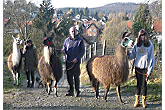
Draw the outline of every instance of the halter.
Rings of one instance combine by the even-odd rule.
[[[54,45],[52,44],[54,43],[50,43],[47,38],[43,39],[46,40],[48,44],[48,46]]]
[[[120,40],[122,47],[124,47],[128,46],[128,44],[130,40],[130,38],[128,37],[124,37],[128,39],[128,41],[124,43]]]

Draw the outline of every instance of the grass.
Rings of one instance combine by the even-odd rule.
[[[20,86],[16,86],[16,84],[14,87],[13,82],[13,76],[11,72],[9,70],[7,66],[7,58],[5,55],[3,58],[3,93],[8,93],[12,91],[18,91],[18,88],[19,90],[22,86],[20,83]],[[22,66],[20,80],[20,82],[24,79],[26,78],[25,73],[24,75],[23,64]]]
[[[152,74],[149,78],[149,80],[147,84],[147,101],[155,102],[155,101],[159,103],[162,103],[162,71],[160,70],[154,70]],[[121,85],[121,92],[129,92],[131,96],[132,95],[135,95],[136,89],[136,83],[137,85],[136,77],[130,77],[127,82]],[[88,74],[86,72],[86,65],[87,64],[83,63],[81,65],[81,73],[80,78],[81,84],[90,85],[92,84],[90,83]],[[116,87],[115,86],[111,86],[111,90],[116,90]],[[101,85],[100,89],[104,89],[103,85],[102,87]]]

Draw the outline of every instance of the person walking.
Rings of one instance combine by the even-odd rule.
[[[34,78],[35,80],[34,76],[34,72],[36,69],[38,65],[37,48],[36,50],[36,47],[32,44],[32,40],[30,39],[29,38],[26,42],[26,46],[25,44],[23,51],[24,63],[24,69],[26,73],[27,79],[27,87],[34,88]],[[31,77],[32,84],[30,86],[30,75]]]
[[[73,80],[73,76],[74,77],[76,93],[75,96],[78,97],[80,92],[79,87],[80,89],[80,78],[79,80],[80,72],[80,67],[81,59],[83,56],[85,52],[85,48],[83,39],[77,34],[77,31],[75,27],[71,27],[69,30],[70,35],[69,37],[65,39],[62,50],[62,53],[65,54],[65,58],[67,74],[67,80],[69,84],[70,88],[67,93],[66,96],[74,96]]]
[[[146,31],[143,29],[141,29],[138,34],[137,44],[134,45],[131,53],[128,50],[127,52],[129,59],[135,59],[133,66],[135,67],[135,71],[137,82],[135,98],[136,99],[135,102],[134,107],[138,107],[139,106],[139,102],[141,89],[142,86],[142,104],[143,108],[146,108],[147,89],[147,82],[149,77],[153,71],[154,69],[155,61],[154,52],[154,48],[152,42],[148,39],[148,35]]]

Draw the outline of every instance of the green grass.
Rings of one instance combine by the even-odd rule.
[[[14,87],[13,82],[13,76],[11,72],[9,70],[7,66],[7,58],[5,55],[3,58],[3,93],[7,93],[12,91],[16,91],[22,87],[21,83],[20,86],[16,86],[16,84]],[[22,64],[21,75],[20,79],[21,81],[20,82],[27,77],[26,76],[24,73],[23,66]]]

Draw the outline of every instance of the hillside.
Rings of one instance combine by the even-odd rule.
[[[90,12],[91,13],[95,13],[96,11],[99,12],[103,13],[107,15],[110,13],[114,13],[114,11],[117,15],[119,12],[123,12],[127,11],[127,13],[135,13],[137,8],[138,8],[139,5],[135,3],[123,3],[119,2],[117,3],[113,3],[109,4],[99,7],[93,8],[89,8]],[[68,6],[67,8],[60,8],[60,10],[63,10],[61,11],[66,12],[68,10]],[[84,10],[84,8],[80,8],[78,9]],[[74,7],[70,7],[71,9]]]
[[[115,12],[117,14],[120,12],[135,13],[139,5],[135,3],[125,3],[117,2],[119,3],[114,3],[108,4],[104,6],[101,7],[91,8],[90,9],[91,12],[95,13],[96,11],[99,12],[103,13],[107,15],[110,13],[114,13]]]

